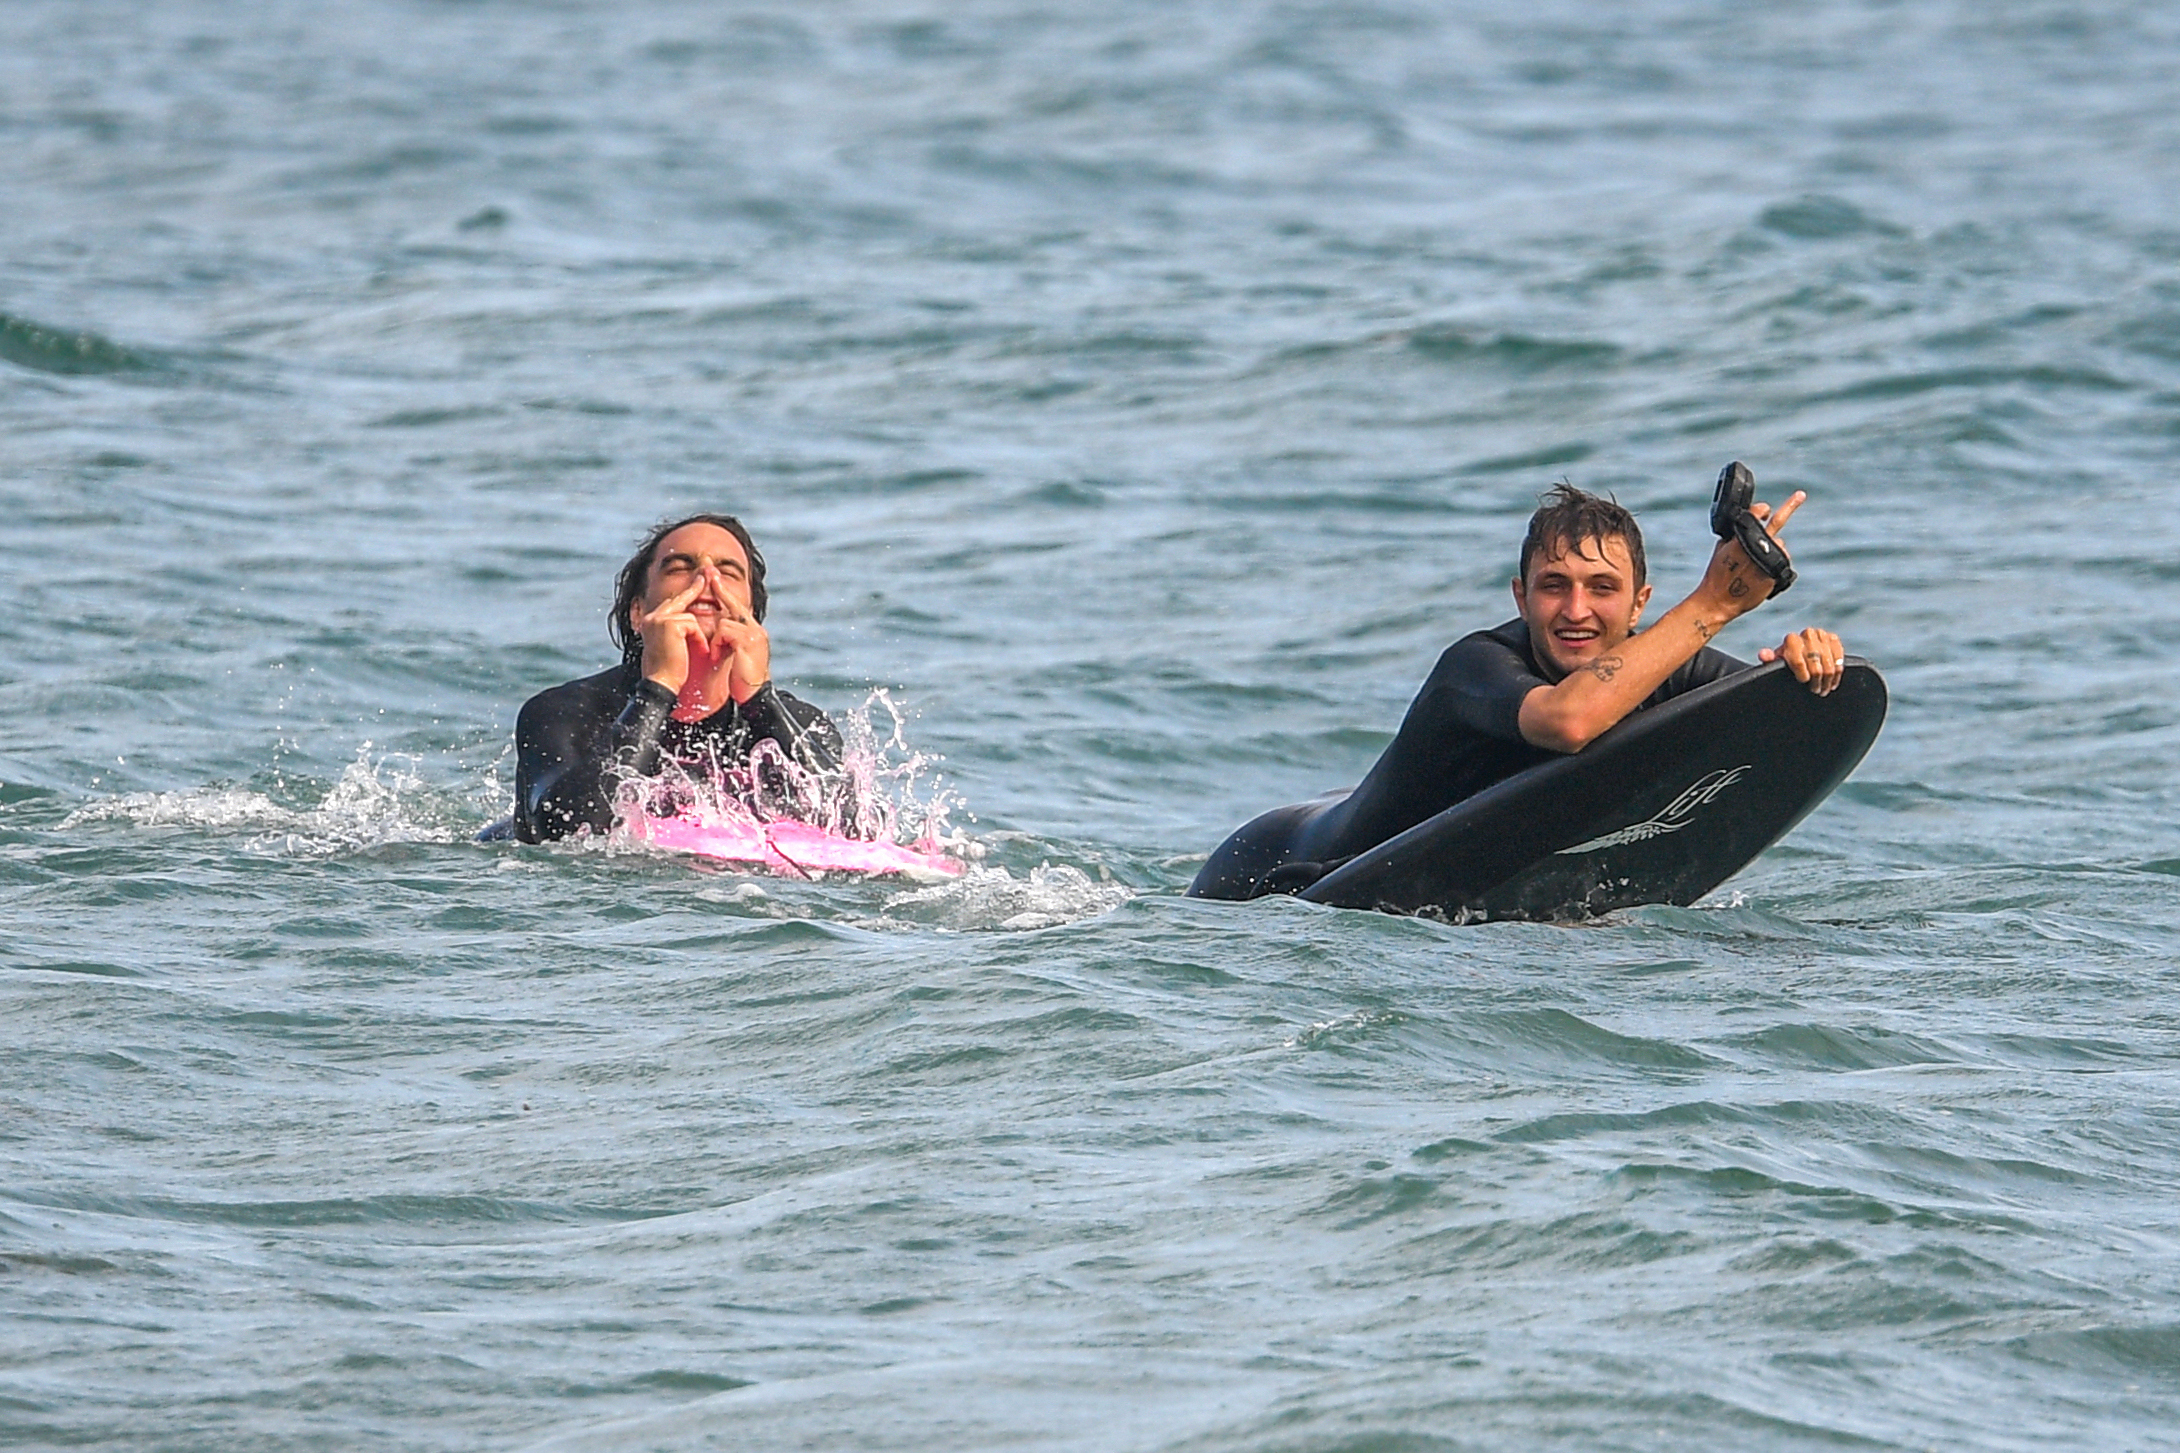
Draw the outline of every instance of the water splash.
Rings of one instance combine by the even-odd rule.
[[[397,754],[373,755],[373,744],[366,741],[335,783],[316,804],[300,807],[284,805],[266,792],[221,785],[182,791],[129,793],[86,804],[63,819],[61,829],[103,822],[123,822],[142,827],[184,827],[220,834],[249,834],[249,851],[289,857],[327,858],[397,843],[448,843],[466,838],[470,830],[462,820],[468,804],[449,802],[447,794],[428,785],[417,771],[418,759]]]
[[[948,819],[960,800],[935,772],[938,759],[911,748],[905,738],[905,717],[882,688],[842,717],[842,761],[838,771],[813,771],[768,738],[757,742],[743,761],[710,757],[691,763],[669,763],[654,777],[621,783],[613,801],[617,822],[672,816],[732,831],[787,819],[857,840],[897,843],[971,858],[982,854]]]
[[[905,716],[884,689],[874,689],[860,706],[845,714],[843,768],[852,781],[856,799],[882,815],[867,835],[905,842],[912,833],[914,840],[942,846],[961,837],[949,822],[950,811],[965,804],[937,772],[941,758],[911,748],[905,738]],[[882,737],[873,718],[882,710],[887,724]]]
[[[895,926],[913,924],[955,931],[1023,931],[1058,926],[1111,912],[1134,896],[1132,889],[1068,864],[1042,863],[1019,878],[1003,866],[979,866],[989,849],[950,822],[950,814],[964,803],[935,771],[940,759],[912,748],[906,740],[904,713],[881,688],[841,717],[843,755],[838,773],[812,773],[769,740],[759,741],[745,763],[699,762],[693,768],[672,764],[656,778],[623,785],[616,797],[616,817],[624,822],[663,811],[722,829],[748,828],[788,817],[844,836],[944,852],[971,865],[961,877],[898,892],[886,900],[877,922]],[[764,891],[743,885],[721,899],[772,912]],[[646,850],[616,830],[614,847]]]

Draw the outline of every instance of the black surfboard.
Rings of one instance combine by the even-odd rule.
[[[1330,905],[1439,916],[1458,922],[1512,919],[1567,921],[1641,904],[1691,904],[1745,867],[1820,804],[1862,760],[1882,726],[1889,698],[1883,678],[1865,659],[1849,657],[1840,687],[1819,698],[1777,662],[1733,675],[1629,717],[1578,753],[1520,772],[1300,887],[1298,897]],[[1296,889],[1281,880],[1282,848],[1303,824],[1345,797],[1336,793],[1266,814],[1241,829],[1208,861],[1189,891],[1191,896],[1235,898]]]

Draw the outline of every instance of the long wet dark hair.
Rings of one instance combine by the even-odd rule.
[[[745,526],[733,516],[708,512],[695,514],[658,524],[617,575],[615,599],[609,617],[609,633],[626,663],[640,660],[643,646],[642,637],[630,626],[630,609],[643,593],[649,571],[658,548],[666,537],[689,524],[708,523],[724,530],[736,539],[748,557],[752,615],[762,624],[767,610],[766,563]]]

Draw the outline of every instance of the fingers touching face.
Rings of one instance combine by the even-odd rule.
[[[751,575],[747,554],[733,534],[718,526],[698,521],[667,534],[655,550],[637,612],[654,616],[662,610],[692,615],[710,636],[722,620],[753,623]]]

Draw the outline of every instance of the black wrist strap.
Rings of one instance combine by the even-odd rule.
[[[1743,512],[1736,515],[1733,521],[1734,538],[1753,564],[1773,582],[1770,597],[1775,598],[1789,589],[1796,579],[1796,573],[1785,550],[1752,513]]]

